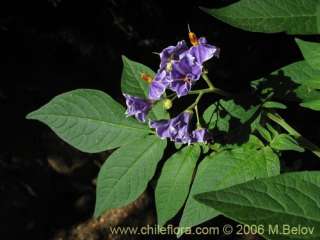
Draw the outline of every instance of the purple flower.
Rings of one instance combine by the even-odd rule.
[[[208,130],[206,129],[201,128],[193,131],[192,131],[190,139],[191,139],[190,143],[200,142],[203,143],[207,142],[212,139],[210,135]]]
[[[188,49],[186,42],[183,40],[181,41],[179,41],[176,46],[170,46],[162,50],[162,51],[160,54],[161,63],[160,64],[160,70],[161,70],[165,69],[170,70],[170,67],[173,60],[179,60],[180,58]]]
[[[206,38],[202,37],[198,39],[198,44],[195,44],[197,45],[191,47],[189,51],[190,54],[195,57],[196,61],[200,64],[202,64],[206,61],[210,59],[214,56],[218,57],[219,55],[219,49],[216,47],[212,45],[208,44]]]
[[[190,54],[185,54],[181,60],[173,63],[172,70],[171,74],[172,80],[170,87],[171,90],[176,92],[178,97],[180,97],[188,94],[194,82],[198,80],[200,78],[202,71],[202,65],[201,65],[196,62],[194,57]]]
[[[138,97],[127,95],[129,94],[123,94],[126,99],[127,110],[126,113],[127,116],[135,116],[137,120],[142,121],[140,122],[145,122],[145,118],[151,108],[152,103],[151,101],[142,99]]]
[[[159,70],[154,79],[151,83],[149,89],[148,98],[152,100],[158,100],[165,91],[168,86],[171,82],[170,74],[169,74],[164,70]]]
[[[173,141],[181,143],[186,143],[190,142],[190,133],[189,129],[191,117],[192,117],[192,113],[188,112],[184,112],[173,118],[168,120],[150,121],[150,127],[156,129],[156,133],[159,137],[163,139],[165,138],[169,138]]]

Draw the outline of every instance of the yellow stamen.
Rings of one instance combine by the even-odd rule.
[[[173,61],[171,60],[170,59],[166,65],[166,70],[167,72],[171,72],[173,68]]]

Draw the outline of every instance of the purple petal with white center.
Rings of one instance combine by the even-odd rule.
[[[199,41],[199,45],[194,46],[190,48],[189,53],[193,56],[194,56],[196,60],[199,64],[203,64],[206,61],[210,59],[214,56],[218,57],[219,55],[219,48],[216,47],[207,43],[207,41],[204,37],[200,37],[198,41]]]
[[[188,112],[184,112],[173,118],[168,120],[150,121],[150,124],[149,124],[151,128],[155,128],[156,130],[157,135],[161,138],[169,138],[173,141],[183,143],[188,143],[190,140],[190,134],[189,129],[192,113]]]
[[[200,78],[202,71],[202,65],[199,64],[195,62],[195,58],[190,54],[185,54],[183,58],[179,61],[178,61],[173,64],[173,68],[171,74],[172,79],[172,83],[170,84],[170,88],[171,90],[176,92],[178,97],[179,97],[189,94],[187,93],[191,90],[192,84]]]
[[[148,98],[152,100],[159,100],[166,89],[169,85],[171,81],[170,76],[172,74],[168,74],[165,70],[162,70],[157,73],[154,79],[150,85],[149,89]]]
[[[156,131],[156,133],[161,139],[170,138],[171,136],[169,129],[170,127],[170,120],[161,120],[155,121],[150,121],[149,125],[151,127],[149,128],[154,128]]]
[[[127,116],[135,116],[137,120],[142,121],[140,122],[145,122],[145,120],[146,116],[151,108],[152,103],[148,100],[145,100],[138,97],[132,96],[127,94],[123,94],[126,99],[127,110],[126,113]]]
[[[161,63],[160,64],[160,68],[161,70],[165,69],[168,63],[172,60],[179,60],[180,58],[184,53],[184,52],[188,51],[188,48],[186,43],[183,39],[182,41],[179,41],[176,46],[170,46],[162,50],[162,51],[160,54]]]
[[[202,143],[207,142],[213,138],[211,137],[209,132],[208,129],[205,129],[201,128],[193,131],[192,131],[191,135],[191,139],[190,143],[200,142]]]

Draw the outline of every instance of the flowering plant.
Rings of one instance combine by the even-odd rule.
[[[62,94],[56,97],[43,107],[29,114],[26,118],[38,120],[48,125],[55,133],[69,144],[82,151],[92,153],[115,149],[102,166],[97,181],[97,194],[95,212],[96,218],[108,210],[126,205],[135,200],[143,193],[151,180],[155,180],[155,196],[158,224],[163,226],[183,208],[180,223],[180,227],[192,227],[222,214],[241,223],[262,225],[291,223],[316,226],[310,239],[318,239],[320,235],[319,191],[320,187],[320,173],[316,171],[280,174],[280,159],[282,151],[312,152],[316,157],[320,157],[320,149],[288,124],[280,115],[288,108],[284,103],[288,101],[299,102],[301,107],[320,111],[320,57],[315,52],[320,50],[320,44],[295,39],[305,59],[286,66],[264,77],[251,82],[251,90],[243,94],[226,92],[216,87],[210,79],[214,72],[206,66],[207,62],[224,53],[203,37],[199,38],[189,30],[190,47],[184,39],[173,46],[166,47],[158,54],[160,63],[156,73],[143,64],[135,62],[123,56],[123,68],[121,86],[127,110],[107,94],[97,90],[81,89]],[[278,1],[274,0],[262,1],[264,8],[260,8],[260,4],[251,4],[248,0],[244,0],[221,9],[205,10],[210,14],[234,26],[251,31],[276,32],[285,31],[289,34],[311,34],[318,33],[318,28],[311,26],[302,28],[303,22],[297,20],[304,10],[312,17],[315,6],[302,9],[300,5],[306,6],[303,0],[296,1],[296,5],[287,3],[289,7],[285,12],[282,4],[290,0]],[[269,232],[260,230],[259,234],[271,239],[279,239]],[[192,99],[192,105],[185,106],[185,99]],[[161,168],[160,174],[155,174],[157,168]],[[244,100],[251,100],[250,104],[244,104]],[[291,232],[286,239],[293,239]],[[165,149],[173,155],[164,154]],[[200,88],[204,83],[208,87]],[[257,18],[265,21],[256,22]]]

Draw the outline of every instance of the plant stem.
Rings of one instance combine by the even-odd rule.
[[[175,95],[171,98],[167,97],[172,101],[174,101],[177,97],[177,95]]]
[[[222,96],[226,97],[230,97],[232,95],[218,88],[212,88],[214,89],[208,88],[205,89],[195,90],[189,92],[189,94],[197,94],[201,93],[201,92],[205,94],[206,93],[215,93]]]
[[[216,93],[225,97],[229,97],[232,95],[220,89],[214,87],[214,86],[211,82],[206,73],[203,73],[202,76],[203,78],[206,82],[209,88],[197,90],[191,91],[190,90],[189,94],[196,94],[198,95],[194,103],[187,108],[186,111],[191,110],[198,107],[197,106],[197,105],[203,95],[207,93]],[[198,114],[197,111],[199,109],[195,109],[197,114]]]
[[[173,93],[169,95],[166,97],[169,98],[176,96],[176,93]]]
[[[199,93],[194,103],[189,106],[186,110],[189,111],[187,110],[191,110],[196,107],[198,103],[202,97],[204,93],[203,92],[199,92]]]
[[[303,137],[300,133],[291,127],[280,115],[272,113],[268,112],[270,113],[267,113],[267,117],[278,124],[282,127],[290,134],[296,138],[300,143],[302,146],[313,152],[316,156],[320,157],[320,148],[316,145],[307,139]]]
[[[207,74],[203,72],[202,77],[204,79],[208,86],[208,88],[204,89],[197,90],[191,91],[190,90],[189,94],[197,94],[204,93],[202,94],[209,93],[215,93],[225,97],[230,97],[231,95],[231,94],[224,91],[218,88],[214,87],[214,86],[210,80]]]
[[[202,76],[204,80],[205,80],[207,84],[210,89],[214,89],[215,88],[211,81],[210,80],[207,74],[205,73],[203,73]]]
[[[197,128],[201,128],[200,120],[199,116],[198,107],[197,104],[194,108],[196,113],[197,123]]]

